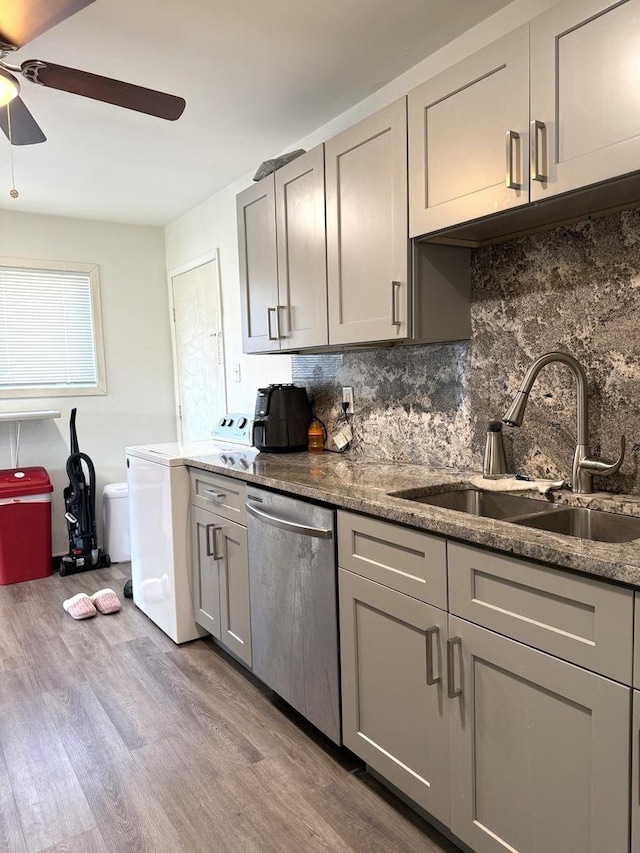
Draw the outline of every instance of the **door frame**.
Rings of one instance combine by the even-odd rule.
[[[204,254],[173,268],[167,270],[169,320],[171,341],[175,407],[176,429],[178,441],[182,441],[182,426],[180,392],[178,378],[178,364],[175,325],[173,279],[182,274],[191,271],[211,262],[216,262],[217,303],[218,315],[218,332],[222,357],[224,382],[223,387],[223,396],[225,412],[228,404],[225,343],[223,327],[221,282],[220,277],[219,250],[213,249]]]

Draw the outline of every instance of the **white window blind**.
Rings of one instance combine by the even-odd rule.
[[[58,393],[83,389],[97,389],[100,384],[94,328],[95,311],[94,300],[94,283],[91,272],[4,266],[0,266],[0,390],[6,393],[13,390],[58,389]]]

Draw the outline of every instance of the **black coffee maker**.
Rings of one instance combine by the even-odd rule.
[[[258,389],[254,422],[254,445],[259,451],[279,453],[298,452],[307,450],[307,431],[312,418],[310,405],[306,389],[292,384],[273,384],[265,388]]]

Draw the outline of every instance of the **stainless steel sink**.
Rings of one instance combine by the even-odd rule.
[[[451,490],[435,493],[429,493],[425,490],[415,489],[390,493],[390,496],[403,498],[408,500],[458,511],[478,516],[503,520],[535,513],[544,513],[550,509],[550,505],[544,501],[519,496],[468,488],[470,489]]]
[[[565,507],[554,511],[533,517],[512,519],[513,523],[528,527],[594,541],[613,543],[620,543],[627,542],[640,538],[640,518],[583,508]]]
[[[621,543],[640,539],[640,518],[596,510],[555,505],[542,500],[472,488],[442,491],[434,493],[424,488],[388,493],[391,496],[478,516],[505,521],[527,527],[587,540],[612,543]]]

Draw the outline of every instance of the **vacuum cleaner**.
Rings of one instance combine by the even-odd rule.
[[[111,565],[110,556],[98,547],[96,527],[96,481],[95,470],[92,460],[87,454],[80,452],[76,429],[76,408],[72,408],[70,420],[70,446],[71,452],[66,463],[66,469],[70,484],[63,490],[69,545],[69,553],[59,558],[59,575],[68,575],[96,568],[103,568]],[[85,476],[84,467],[87,467],[88,481]]]

